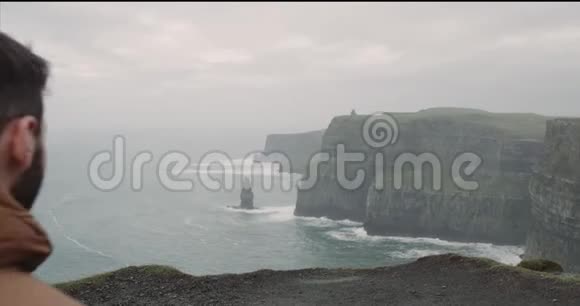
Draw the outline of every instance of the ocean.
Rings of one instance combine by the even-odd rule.
[[[90,182],[88,172],[89,159],[97,152],[110,148],[110,137],[96,141],[84,141],[60,138],[49,145],[48,169],[43,187],[33,213],[49,234],[54,246],[54,253],[35,273],[40,279],[53,283],[71,280],[132,265],[156,264],[173,266],[189,274],[200,275],[249,272],[261,269],[284,270],[318,267],[366,268],[402,264],[423,256],[452,252],[472,256],[487,257],[508,264],[517,264],[523,251],[522,246],[498,246],[486,243],[462,243],[429,238],[389,237],[368,236],[360,223],[349,220],[336,221],[325,218],[294,217],[293,213],[297,190],[284,190],[283,182],[295,182],[298,178],[268,170],[252,173],[257,183],[264,179],[272,179],[273,187],[267,190],[254,188],[256,210],[245,211],[229,207],[239,204],[240,180],[250,174],[238,169],[214,169],[210,172],[220,178],[229,175],[237,182],[233,189],[212,191],[202,186],[195,166],[187,170],[179,177],[191,179],[194,183],[193,191],[171,191],[161,185],[153,162],[143,172],[143,187],[140,191],[131,190],[129,178],[113,191],[101,191]],[[168,146],[147,140],[147,145],[163,151]],[[137,153],[136,146],[127,150]]]

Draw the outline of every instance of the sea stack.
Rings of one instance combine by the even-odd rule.
[[[562,265],[567,272],[580,272],[580,119],[555,119],[548,122],[545,142],[547,155],[541,167],[531,181],[530,190],[532,201],[532,227],[527,239],[525,258],[542,258],[555,261]]]
[[[246,177],[243,182],[242,189],[240,196],[241,203],[240,206],[243,209],[252,209],[254,208],[253,201],[254,195],[249,181]]]

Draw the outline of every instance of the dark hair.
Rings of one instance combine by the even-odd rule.
[[[49,73],[49,65],[44,59],[34,53],[28,48],[0,31],[0,131],[4,128],[8,122],[19,117],[29,115],[36,117],[41,122],[43,118],[43,97]]]

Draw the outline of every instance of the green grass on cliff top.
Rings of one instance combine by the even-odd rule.
[[[104,273],[81,279],[64,283],[54,285],[57,289],[69,292],[84,288],[90,288],[94,286],[98,286],[105,283],[111,279],[116,275],[122,274],[126,271],[132,270],[140,274],[146,275],[169,276],[175,275],[176,276],[182,275],[184,273],[172,267],[159,265],[146,265],[137,267],[133,266],[110,272]],[[488,258],[472,257],[485,265],[491,270],[502,272],[518,273],[522,275],[535,275],[543,278],[566,282],[571,282],[575,284],[580,284],[580,275],[566,274],[556,274],[534,271],[515,266],[506,265]]]
[[[414,112],[399,112],[387,113],[393,115],[400,124],[408,123],[416,120],[429,119],[449,120],[457,123],[474,124],[493,127],[505,132],[506,136],[521,139],[534,139],[541,140],[545,137],[546,121],[553,118],[531,113],[494,113],[475,109],[453,108],[432,108]],[[341,121],[345,120],[364,121],[368,115],[358,115],[354,116],[346,115],[337,117]]]
[[[498,262],[491,259],[487,258],[476,257],[475,259],[479,260],[489,266],[490,269],[494,270],[515,272],[524,275],[535,275],[539,276],[543,278],[551,279],[559,281],[576,283],[580,284],[580,275],[574,274],[557,274],[545,272],[541,272],[532,270],[517,266],[506,265]]]
[[[184,273],[174,268],[169,266],[157,265],[146,265],[137,267],[133,266],[120,269],[115,271],[98,274],[85,278],[68,282],[53,285],[57,288],[64,291],[73,291],[79,288],[87,286],[97,286],[106,282],[115,274],[121,274],[125,271],[131,269],[137,269],[139,273],[147,274],[152,275],[180,275]]]

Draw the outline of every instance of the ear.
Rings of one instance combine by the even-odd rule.
[[[29,168],[33,160],[35,151],[38,144],[39,139],[38,135],[40,124],[36,118],[32,116],[26,116],[13,120],[7,127],[8,152],[11,162],[17,171],[23,171]]]

